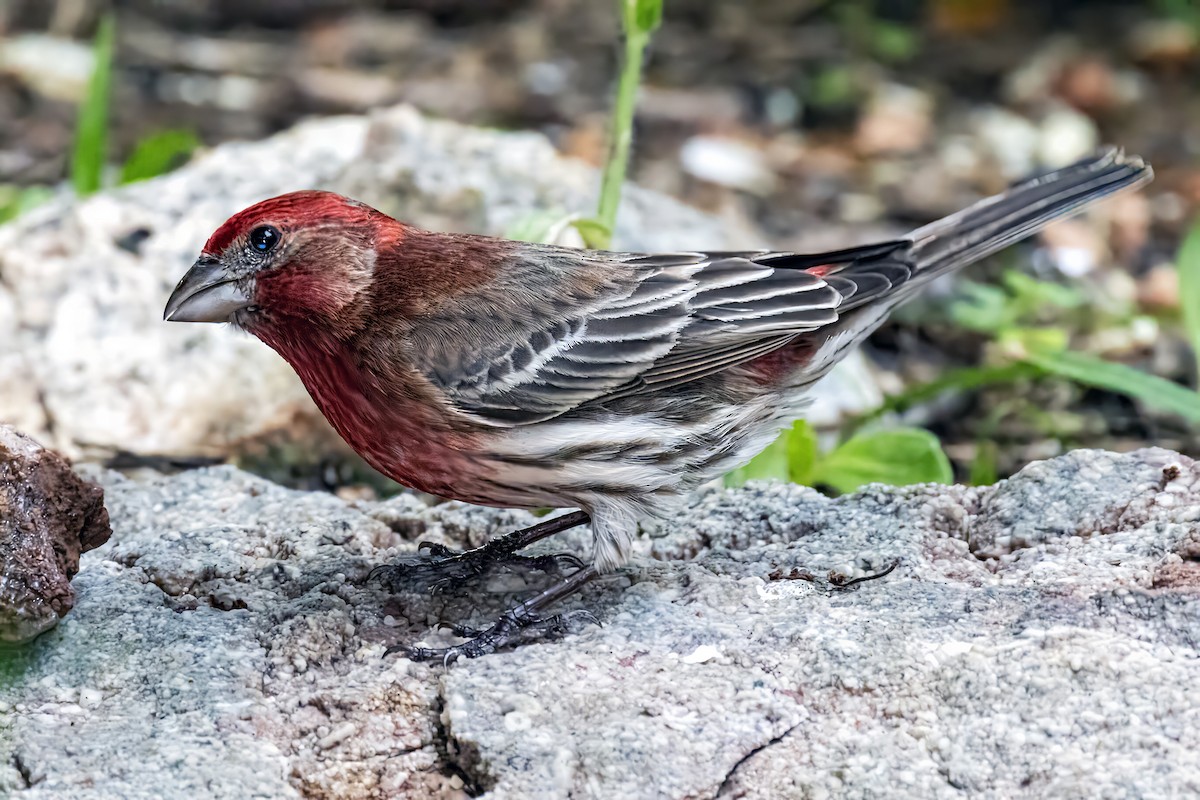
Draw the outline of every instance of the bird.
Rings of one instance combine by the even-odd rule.
[[[444,583],[479,574],[546,536],[590,522],[594,548],[589,562],[570,554],[526,560],[560,578],[553,585],[509,609],[488,629],[452,626],[468,642],[444,648],[390,647],[416,660],[477,657],[528,639],[569,630],[572,616],[546,612],[581,586],[626,564],[640,522],[675,515],[695,489],[751,460],[806,411],[813,385],[905,301],[936,279],[983,258],[1102,198],[1151,180],[1152,168],[1140,158],[1110,147],[1068,166],[1034,177],[893,240],[822,253],[752,251],[645,253],[599,251],[424,230],[353,199],[326,191],[300,191],[264,200],[232,216],[214,232],[166,302],[166,321],[228,323],[260,339],[289,363],[336,432],[373,467],[403,485],[444,498],[497,507],[577,509],[462,553],[426,544],[423,561],[382,570],[396,580],[416,574]]]

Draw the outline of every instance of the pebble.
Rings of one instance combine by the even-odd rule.
[[[350,721],[346,721],[336,726],[325,736],[318,741],[317,745],[319,749],[326,750],[336,746],[355,734],[358,729],[356,724]]]
[[[762,150],[745,142],[723,136],[700,135],[687,139],[680,151],[680,160],[685,171],[696,178],[728,187],[758,194],[766,194],[773,190],[776,182],[774,172],[768,167]]]

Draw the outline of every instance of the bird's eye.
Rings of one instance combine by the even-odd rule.
[[[280,237],[278,230],[271,226],[260,226],[252,231],[249,236],[249,243],[255,250],[261,253],[265,253],[270,251],[278,244]]]

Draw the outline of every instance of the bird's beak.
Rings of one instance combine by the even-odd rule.
[[[170,297],[164,311],[164,320],[186,322],[227,322],[236,311],[251,305],[251,299],[219,261],[213,258],[202,256],[188,271],[177,285]]]

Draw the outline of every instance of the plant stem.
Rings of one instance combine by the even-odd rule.
[[[633,133],[632,129],[638,89],[640,83],[645,50],[651,38],[652,30],[639,26],[637,19],[639,0],[618,0],[621,5],[625,39],[624,55],[610,135],[610,154],[603,173],[597,219],[608,230],[601,247],[610,247],[620,200],[622,187],[627,171]]]

